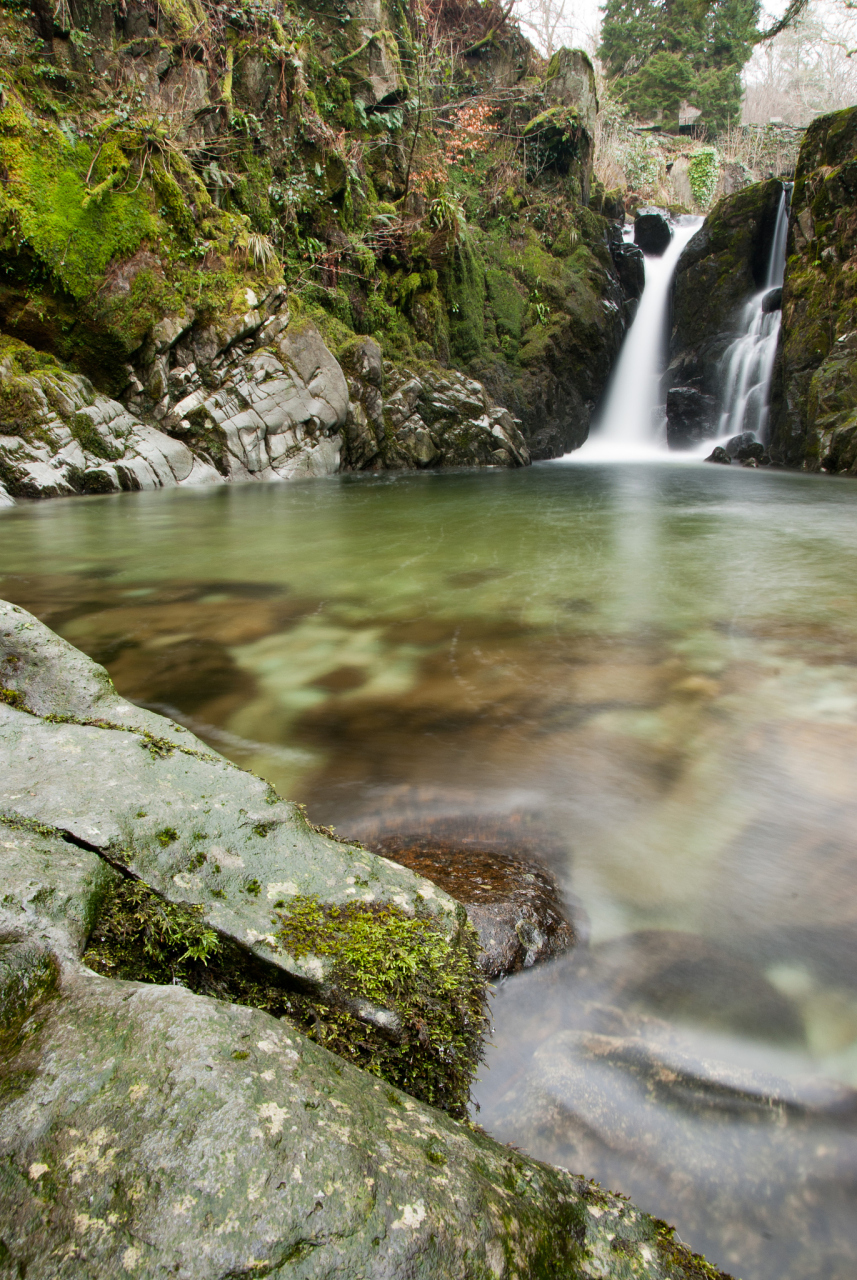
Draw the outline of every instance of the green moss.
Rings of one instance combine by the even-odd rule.
[[[695,203],[701,209],[707,209],[711,203],[717,186],[720,164],[720,158],[716,148],[710,146],[700,148],[691,155],[688,166],[688,178]]]
[[[85,964],[106,975],[162,984],[192,980],[198,966],[205,966],[221,949],[217,933],[205,924],[201,906],[168,903],[142,882],[128,879],[122,882],[107,900],[82,958]]]
[[[48,124],[32,125],[18,102],[10,97],[0,114],[0,160],[9,177],[0,187],[0,251],[5,255],[35,255],[47,271],[76,299],[88,298],[114,257],[131,256],[146,237],[157,237],[158,228],[149,191],[141,187],[136,193],[105,189],[97,200],[86,181],[88,172],[103,183],[109,175],[112,156],[96,156],[95,150],[82,141],[69,142],[57,127]]]
[[[68,425],[71,433],[85,451],[96,456],[108,461],[114,461],[123,456],[123,450],[108,444],[98,431],[91,418],[86,413],[75,413]]]
[[[432,920],[407,917],[395,907],[358,904],[336,907],[305,898],[293,900],[289,911],[276,915],[280,939],[297,953],[329,956],[344,997],[342,1004],[305,994],[283,973],[207,927],[200,906],[168,903],[143,882],[123,878],[106,901],[84,952],[83,962],[105,976],[163,984],[178,982],[196,992],[259,1008],[288,1021],[316,1042],[405,1091],[463,1118],[485,1026],[484,985],[476,964],[478,941],[464,920],[451,942]],[[394,1008],[403,1022],[403,1033],[395,1040],[348,1011],[349,997]]]
[[[465,919],[451,941],[434,918],[411,917],[395,905],[370,903],[324,904],[313,898],[295,898],[286,910],[275,915],[275,937],[296,959],[311,953],[332,959],[330,978],[343,993],[396,1012],[403,1028],[396,1040],[380,1039],[365,1067],[414,1095],[457,1114],[464,1116],[485,1026],[484,985],[476,966],[478,940]],[[330,1010],[330,1030],[325,1041],[333,1048],[343,1035],[347,1044],[356,1029],[352,1017]]]
[[[29,710],[23,697],[18,691],[10,689],[4,687],[0,687],[0,703],[10,706],[18,710],[27,711]]]
[[[40,425],[42,418],[40,402],[32,382],[26,378],[6,375],[0,377],[0,429],[6,435],[25,435]]]

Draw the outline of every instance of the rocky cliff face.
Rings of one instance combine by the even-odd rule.
[[[288,12],[274,0],[246,10],[194,0],[189,6],[73,0],[59,8],[0,5],[4,82],[0,107],[0,357],[0,479],[9,493],[27,496],[242,478],[280,478],[347,468],[524,462],[580,444],[623,333],[625,296],[608,248],[608,225],[591,198],[591,142],[597,105],[592,69],[585,55],[565,50],[546,66],[497,9],[439,7],[436,36],[427,42],[396,5],[332,5]],[[396,404],[364,422],[368,393],[346,398],[349,352],[358,337],[372,338],[383,355],[378,393]],[[417,379],[421,388],[405,424],[399,413],[402,386]]]
[[[676,271],[667,378],[668,443],[674,448],[684,448],[716,434],[723,380],[722,358],[737,335],[743,306],[765,283],[768,260],[783,184],[775,179],[749,187],[718,202],[683,252]]]
[[[808,129],[800,153],[792,202],[783,297],[783,336],[773,377],[771,455],[786,465],[857,475],[857,220],[857,107],[816,119]]]

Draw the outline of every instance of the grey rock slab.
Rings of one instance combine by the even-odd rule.
[[[77,958],[83,951],[105,896],[120,877],[99,855],[72,844],[58,836],[35,832],[0,821],[0,864],[2,868],[2,888],[0,892],[0,937],[7,933],[36,938],[64,958]]]
[[[598,1277],[663,1277],[689,1274],[669,1261],[675,1252],[649,1217],[592,1184],[519,1155],[343,1063],[264,1013],[195,995],[184,989],[105,980],[74,964],[65,965],[60,990],[34,1009],[0,1071],[0,1272],[35,1280],[107,1280],[175,1275],[184,1280],[225,1280],[239,1276],[380,1278],[525,1277],[547,1274]]]
[[[345,845],[314,830],[296,806],[280,800],[266,783],[236,767],[160,716],[129,706],[114,693],[105,672],[26,613],[8,604],[0,618],[4,681],[13,681],[30,712],[0,703],[0,815],[47,825],[147,883],[168,900],[198,904],[212,927],[313,988],[335,996],[326,979],[330,962],[318,956],[291,957],[273,937],[272,912],[299,894],[330,902],[392,902],[410,915],[417,910],[433,915],[451,935],[458,929],[460,908],[434,884],[355,845]],[[384,1026],[389,1014],[362,1005],[357,1014]],[[83,723],[54,722],[44,716],[70,712]]]

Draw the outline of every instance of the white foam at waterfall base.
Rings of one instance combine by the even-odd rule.
[[[668,313],[672,278],[684,247],[702,224],[703,218],[686,216],[676,220],[670,245],[663,256],[645,256],[645,285],[636,314],[626,336],[597,422],[589,438],[580,449],[559,460],[578,462],[663,460],[667,458],[662,380],[665,366]]]

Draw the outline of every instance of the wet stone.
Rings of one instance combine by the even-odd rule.
[[[732,460],[726,449],[720,446],[716,446],[712,453],[704,460],[707,462],[717,463],[726,465],[730,465]]]
[[[481,965],[486,976],[493,978],[514,973],[559,955],[587,940],[588,924],[582,908],[577,904],[569,911],[551,874],[529,856],[516,856],[490,848],[463,846],[454,840],[412,834],[389,836],[371,845],[373,849],[439,885],[446,893],[463,904],[482,945]]]
[[[642,207],[636,214],[634,229],[634,242],[648,255],[661,256],[669,246],[672,238],[672,231],[667,218],[662,210],[652,207]]]

